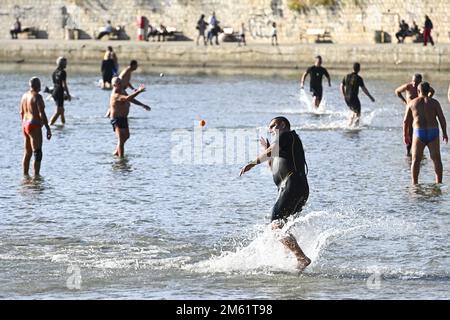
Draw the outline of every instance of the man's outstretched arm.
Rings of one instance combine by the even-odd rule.
[[[278,146],[277,142],[271,145],[264,151],[254,160],[250,162],[240,170],[240,176],[241,176],[246,172],[250,170],[255,166],[271,159],[271,155],[274,150],[274,149],[278,147]]]

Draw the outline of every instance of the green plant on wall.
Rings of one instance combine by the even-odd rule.
[[[300,12],[303,11],[307,10],[309,8],[317,6],[322,6],[331,7],[336,5],[337,4],[337,0],[288,0],[288,7],[292,10]]]

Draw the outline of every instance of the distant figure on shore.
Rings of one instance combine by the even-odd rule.
[[[167,35],[169,34],[167,30],[166,26],[161,23],[160,23],[158,28],[157,29],[157,40],[158,42],[161,41],[161,36],[163,43],[165,40]]]
[[[416,20],[413,20],[412,25],[409,32],[410,32],[411,36],[414,36],[415,38],[416,43],[417,41],[421,35],[420,30],[418,26],[415,21]]]
[[[151,38],[152,41],[155,41],[155,38],[158,34],[158,30],[149,23],[148,27],[147,40],[148,42]]]
[[[403,43],[405,39],[409,34],[409,25],[404,21],[406,20],[401,20],[401,21],[399,25],[399,29],[400,29],[395,35],[398,41],[398,43]]]
[[[423,34],[424,46],[426,46],[428,41],[429,40],[432,46],[434,46],[434,42],[432,36],[431,37],[431,32],[433,28],[433,24],[431,20],[428,16],[429,15],[425,15],[424,29]]]
[[[245,34],[246,32],[245,23],[241,23],[240,29],[239,32],[238,46],[241,46],[242,43],[245,47],[246,45],[246,39]]]
[[[130,135],[128,124],[128,116],[131,102],[141,93],[145,91],[145,87],[142,85],[132,93],[129,95],[126,94],[125,89],[122,85],[122,81],[119,77],[115,77],[112,79],[113,91],[110,98],[110,120],[113,130],[116,134],[118,141],[114,154],[120,158],[124,157],[124,144],[129,139]],[[149,112],[150,108],[144,108]]]
[[[121,81],[121,86],[120,86],[123,90],[123,95],[127,95],[126,91],[128,88],[132,90],[135,90],[134,86],[131,83],[131,76],[133,71],[137,70],[138,66],[138,62],[135,60],[131,60],[129,66],[124,69],[120,74],[119,77]],[[152,109],[148,106],[137,100],[133,98],[130,102],[137,105],[141,106],[148,111]],[[106,117],[109,117],[111,113],[111,109],[108,109],[108,113],[107,111]]]
[[[53,125],[59,117],[60,115],[62,124],[65,124],[64,105],[64,101],[66,97],[70,102],[71,98],[67,84],[67,74],[65,70],[67,63],[67,59],[64,57],[59,57],[56,62],[57,66],[56,70],[52,74],[53,85],[52,96],[55,102],[56,106],[56,110],[50,121],[50,125]],[[64,96],[66,92],[67,96]]]
[[[199,45],[199,40],[202,36],[203,39],[203,42],[206,47],[207,43],[207,40],[205,34],[206,28],[207,30],[208,23],[204,20],[205,16],[206,15],[202,14],[197,22],[196,29],[198,30],[198,34],[196,42],[197,45]]]
[[[31,157],[34,155],[33,169],[33,173],[36,177],[40,175],[40,171],[42,156],[42,146],[43,142],[42,133],[42,126],[45,126],[47,131],[46,136],[49,141],[52,135],[47,119],[45,111],[45,105],[44,100],[39,93],[41,89],[41,83],[39,78],[34,77],[29,80],[30,89],[22,96],[20,108],[20,114],[22,122],[22,128],[24,139],[23,175],[28,176]]]
[[[218,37],[220,30],[219,22],[214,11],[213,11],[211,16],[209,19],[208,32],[207,36],[211,46],[213,44],[212,40],[215,36],[215,44],[218,45],[219,45]]]
[[[258,164],[268,161],[273,175],[273,179],[278,188],[278,196],[275,204],[272,210],[272,229],[281,229],[289,217],[301,212],[309,196],[309,189],[306,171],[307,167],[305,157],[302,141],[294,130],[291,131],[289,121],[284,117],[275,117],[269,124],[269,131],[274,139],[274,141],[271,145],[268,140],[263,138],[260,139],[261,144],[265,151],[256,158],[241,169],[240,176],[251,169]],[[303,252],[294,236],[286,230],[281,241],[283,245],[293,252],[296,256],[299,270],[302,271],[312,262]]]
[[[112,88],[111,84],[112,78],[113,76],[117,76],[117,70],[118,66],[117,57],[111,46],[108,46],[107,50],[104,55],[102,62],[101,68],[102,76],[102,89],[110,89]]]
[[[395,90],[395,94],[402,100],[406,107],[406,112],[408,108],[408,103],[412,100],[418,97],[418,87],[422,80],[422,74],[416,74],[412,76],[412,81],[404,84],[400,86]],[[406,144],[407,152],[407,156],[411,156],[411,144]],[[434,89],[430,87],[429,97],[432,97],[434,94]],[[412,126],[408,131],[410,134],[410,141],[412,141]],[[406,97],[403,96],[403,92],[406,92]]]
[[[18,39],[18,34],[21,33],[21,23],[19,19],[20,18],[16,18],[16,20],[12,26],[11,26],[10,30],[11,38],[14,39]]]
[[[448,144],[448,139],[446,127],[446,121],[441,107],[438,101],[429,97],[430,89],[429,83],[423,82],[418,87],[419,96],[410,102],[406,111],[403,124],[403,133],[405,144],[412,144],[412,154],[411,175],[413,184],[418,184],[418,178],[420,170],[420,164],[423,157],[423,153],[426,146],[428,147],[434,166],[436,183],[442,183],[443,170],[440,152],[439,129],[438,120],[442,129],[444,142]],[[410,138],[411,135],[409,131],[412,126],[414,132],[412,142]]]
[[[324,75],[327,78],[329,87],[331,87],[331,80],[328,72],[322,65],[322,57],[319,55],[315,57],[315,64],[307,69],[303,74],[301,78],[301,89],[303,89],[305,80],[308,75],[310,75],[310,91],[313,97],[313,105],[318,108],[322,99],[323,94],[322,79]]]
[[[277,28],[276,22],[275,22],[272,23],[271,32],[271,42],[272,46],[278,46]]]
[[[108,35],[110,35],[113,31],[113,27],[110,20],[108,20],[106,24],[100,32],[97,37],[98,40],[100,40],[103,36]]]
[[[360,87],[365,94],[370,98],[373,103],[375,100],[371,95],[367,89],[364,84],[363,78],[358,75],[360,68],[360,63],[354,63],[353,68],[353,72],[349,74],[344,77],[340,87],[343,96],[347,105],[353,113],[350,118],[349,126],[359,126],[360,117],[361,113],[361,104],[358,96]]]

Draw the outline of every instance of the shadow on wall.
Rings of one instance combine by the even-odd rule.
[[[78,39],[92,39],[91,35],[84,31],[85,30],[79,29],[78,30]]]
[[[376,31],[375,32],[375,38],[374,36],[375,43],[390,43],[392,42],[392,38],[390,34],[384,31],[378,30]]]
[[[41,30],[37,30],[36,33],[36,38],[39,39],[48,39],[48,35],[47,31]]]

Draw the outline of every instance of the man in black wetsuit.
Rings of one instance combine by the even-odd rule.
[[[54,100],[56,104],[56,110],[54,114],[50,120],[50,124],[53,125],[60,115],[62,124],[65,124],[64,108],[65,92],[67,93],[67,98],[70,102],[71,98],[68,88],[66,80],[67,76],[65,69],[67,65],[67,59],[64,57],[59,57],[56,62],[57,66],[56,70],[52,73],[52,78],[54,86],[53,85],[52,95]]]
[[[253,161],[249,163],[241,169],[240,174],[241,175],[250,170],[256,165],[269,160],[269,165],[272,171],[274,181],[278,188],[278,196],[275,204],[272,210],[272,228],[282,228],[288,217],[300,212],[308,199],[309,193],[309,188],[306,175],[306,164],[304,152],[301,140],[295,131],[291,131],[288,119],[281,117],[277,117],[272,119],[269,125],[269,131],[276,140],[270,145],[268,140],[261,138],[261,143],[266,150]],[[312,261],[305,255],[292,234],[286,232],[286,235],[280,241],[295,254],[298,262],[298,270],[303,271]]]
[[[361,105],[360,101],[358,97],[359,91],[359,87],[361,87],[362,91],[370,98],[373,103],[375,100],[371,95],[365,86],[362,78],[358,74],[360,70],[360,63],[354,63],[353,68],[354,72],[346,75],[343,80],[340,87],[343,96],[347,105],[353,112],[352,116],[350,118],[349,126],[353,125],[358,126],[360,118],[361,110]]]
[[[313,103],[316,108],[318,108],[322,99],[323,92],[322,83],[322,79],[324,75],[328,80],[328,85],[331,86],[330,77],[328,72],[325,68],[321,66],[322,64],[322,60],[321,56],[316,56],[316,60],[314,65],[308,68],[302,76],[301,81],[301,88],[303,89],[305,80],[308,74],[310,75],[310,92],[312,92],[313,98]]]

